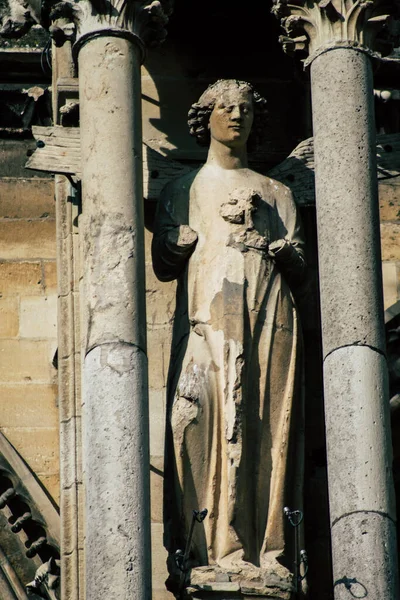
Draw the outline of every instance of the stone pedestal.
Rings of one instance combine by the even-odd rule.
[[[258,600],[295,600],[295,595],[292,591],[283,589],[276,587],[260,588],[241,586],[237,583],[214,583],[212,584],[205,584],[202,586],[195,586],[186,588],[185,600]]]
[[[183,600],[212,600],[267,599],[294,600],[296,596],[296,591],[294,586],[293,575],[284,567],[278,564],[275,570],[270,569],[266,572],[251,565],[243,568],[239,567],[228,574],[221,569],[213,567],[200,567],[192,569],[188,575],[186,587],[182,596]]]

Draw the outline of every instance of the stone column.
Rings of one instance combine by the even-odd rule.
[[[324,382],[330,511],[335,598],[366,597],[394,600],[398,599],[398,571],[396,545],[395,507],[391,465],[392,460],[390,432],[388,387],[383,315],[381,261],[380,248],[372,68],[370,54],[375,40],[370,23],[382,23],[389,4],[379,1],[359,3],[355,1],[315,3],[311,8],[307,2],[289,6],[277,0],[275,8],[288,35],[282,39],[286,50],[308,50],[311,71],[318,239],[324,367]]]
[[[67,18],[72,20],[77,33],[73,50],[78,63],[82,170],[82,215],[80,219],[82,255],[82,284],[80,297],[83,365],[82,369],[83,473],[85,488],[85,582],[87,600],[98,600],[111,597],[151,600],[151,569],[148,406],[146,336],[143,196],[142,185],[141,78],[140,67],[144,57],[145,43],[163,40],[167,18],[159,1],[129,1],[124,3],[92,4],[85,2],[57,5],[52,13],[53,23],[51,30],[59,44],[64,33],[68,40],[72,29]]]
[[[82,168],[84,280],[83,287],[85,354],[83,370],[83,463],[86,499],[86,598],[100,599],[112,593],[117,597],[151,599],[151,571],[149,485],[149,458],[144,250],[143,195],[142,191],[140,47],[130,39],[110,36],[105,32],[102,36],[90,38],[79,50],[79,74]]]

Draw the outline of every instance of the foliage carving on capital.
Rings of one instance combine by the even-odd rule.
[[[61,45],[67,40],[75,41],[84,35],[104,29],[120,29],[133,33],[148,47],[155,46],[163,42],[167,34],[166,26],[173,7],[173,0],[63,0],[59,3],[55,0],[43,0],[39,3],[35,0],[8,0],[9,7],[7,17],[3,17],[0,35],[6,37],[20,37],[26,33],[34,23],[39,23],[44,27],[49,30],[57,45]]]
[[[272,12],[279,18],[286,35],[281,36],[280,40],[286,53],[292,54],[296,51],[305,52],[310,56],[329,45],[337,45],[346,44],[386,55],[390,54],[395,41],[392,36],[391,21],[400,15],[400,0],[273,0],[273,7]]]

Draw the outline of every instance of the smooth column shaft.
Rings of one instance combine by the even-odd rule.
[[[347,582],[355,596],[365,589],[371,598],[397,600],[397,576],[395,506],[392,490],[390,437],[384,434],[390,430],[390,419],[387,407],[387,378],[385,357],[367,346],[347,346],[328,355],[324,365],[324,383],[326,402],[326,423],[329,472],[330,511],[336,599],[348,598]]]
[[[316,181],[317,217],[324,366],[324,389],[327,432],[328,470],[335,599],[343,600],[352,596],[396,600],[398,596],[394,493],[392,479],[389,410],[383,315],[378,196],[377,187],[372,69],[369,57],[362,52],[349,48],[335,48],[314,59],[311,69]]]
[[[372,66],[368,55],[351,49],[335,49],[316,58],[311,67],[318,238],[318,242],[324,357],[338,347],[349,344],[365,344],[385,351],[379,225],[379,211],[376,164]]]
[[[83,367],[83,466],[86,491],[86,531],[85,536],[86,598],[93,600],[111,598],[151,600],[151,586],[149,460],[144,247],[141,139],[141,94],[139,53],[131,41],[123,38],[102,36],[89,40],[79,51],[79,68],[83,201],[83,352],[85,357]]]

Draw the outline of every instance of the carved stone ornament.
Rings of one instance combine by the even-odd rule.
[[[56,600],[60,598],[59,592],[60,582],[60,561],[52,557],[49,560],[38,568],[32,581],[26,585],[26,588],[28,595],[35,595],[47,599],[49,595]]]
[[[27,0],[8,0],[8,14],[3,16],[0,34],[5,37],[20,37],[29,31],[33,24],[38,23],[49,30],[57,45],[61,45],[67,40],[76,41],[86,35],[104,30],[115,30],[133,34],[141,41],[144,46],[151,47],[163,42],[167,34],[165,27],[172,10],[173,0],[112,0],[82,0],[78,1],[70,0],[59,2],[52,0]]]
[[[172,2],[168,0],[131,0],[127,2],[122,0],[115,0],[111,2],[107,0],[97,0],[93,2],[89,0],[81,0],[77,2],[67,0],[53,5],[50,14],[51,25],[49,30],[57,45],[62,45],[66,38],[76,40],[105,29],[126,31],[132,33],[141,41],[144,46],[151,47],[163,42],[167,34],[165,27],[172,10]]]
[[[384,56],[390,54],[395,42],[391,33],[390,21],[400,13],[400,0],[273,0],[274,4],[272,11],[279,19],[286,35],[279,37],[285,52],[292,54],[296,51],[306,52],[311,58],[328,47],[335,46],[347,46],[358,47],[363,50],[371,53],[376,52]]]

